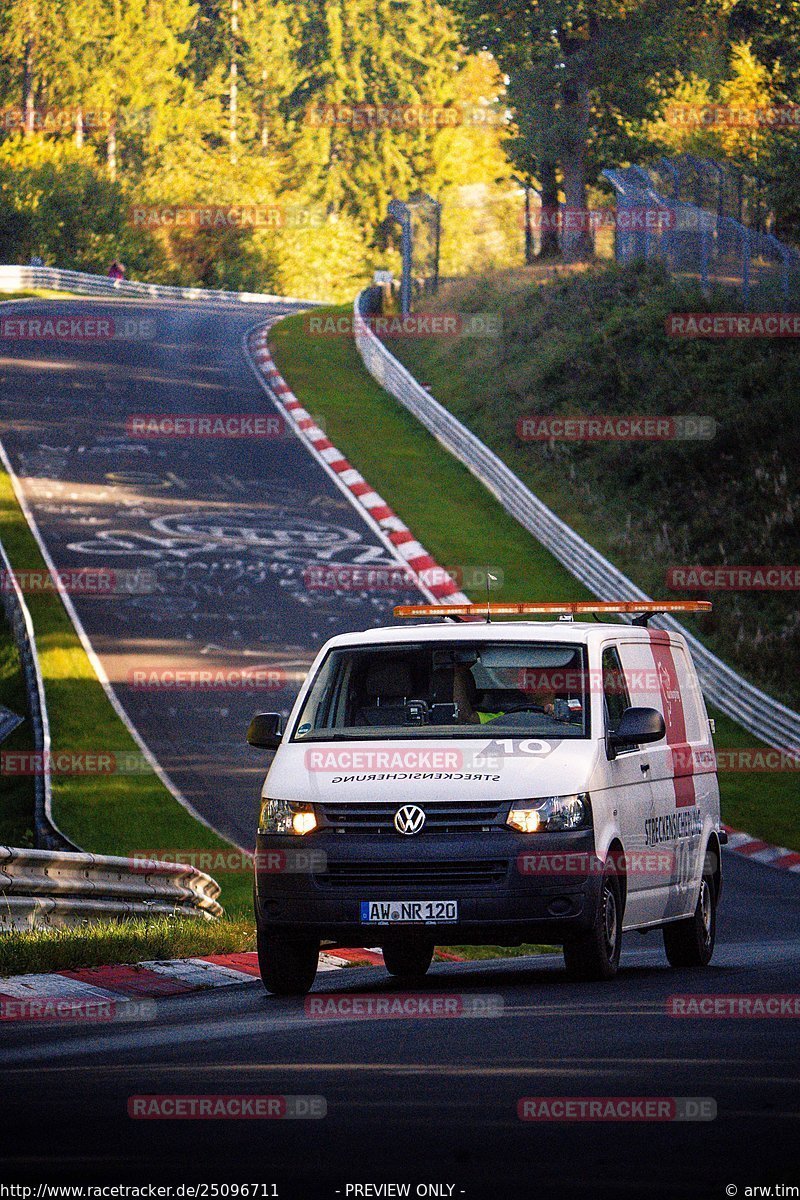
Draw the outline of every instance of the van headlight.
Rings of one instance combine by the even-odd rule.
[[[312,804],[262,797],[258,829],[259,833],[280,834],[302,836],[312,832],[317,826],[316,816]]]
[[[574,795],[545,797],[541,799],[514,802],[507,818],[507,824],[518,831],[528,834],[543,831],[562,831],[577,830],[590,827],[592,822],[590,798],[588,792]]]

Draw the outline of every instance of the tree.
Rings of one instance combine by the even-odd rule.
[[[659,95],[654,83],[660,71],[674,70],[686,56],[693,34],[717,7],[716,0],[678,0],[668,5],[661,0],[492,0],[450,0],[460,16],[464,33],[473,48],[489,48],[510,78],[509,99],[515,109],[519,141],[509,149],[522,170],[535,169],[542,183],[543,204],[553,205],[557,168],[567,209],[586,209],[587,184],[596,174],[596,151],[605,142],[624,143],[632,123],[655,110]],[[580,229],[564,241],[569,257],[584,256],[590,249],[588,230]]]
[[[242,0],[240,19],[243,74],[245,85],[245,99],[251,128],[255,134],[254,140],[260,153],[265,156],[269,151],[271,141],[277,138],[279,146],[285,142],[285,122],[282,110],[297,84],[298,54],[301,41],[301,24],[296,7],[283,0]]]
[[[6,76],[12,79],[16,73],[21,85],[17,100],[21,107],[23,128],[26,136],[32,136],[37,128],[36,109],[37,94],[41,95],[48,68],[53,61],[54,29],[57,6],[45,0],[3,0],[0,4],[0,56],[11,66]]]
[[[456,74],[461,61],[453,18],[445,9],[419,0],[306,0],[299,56],[298,84],[291,98],[297,133],[293,145],[295,185],[302,188],[306,179],[316,180],[313,190],[319,202],[330,212],[353,214],[373,228],[383,219],[389,198],[419,189],[430,190],[438,187],[437,162],[442,140],[441,115],[456,102]]]

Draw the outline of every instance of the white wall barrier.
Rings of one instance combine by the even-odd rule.
[[[0,294],[4,291],[26,290],[38,288],[65,291],[88,295],[181,301],[211,302],[232,305],[269,303],[283,305],[288,308],[297,306],[308,307],[316,302],[268,294],[230,291],[219,289],[188,288],[124,280],[116,280],[83,272],[55,268],[5,265],[0,267]]]

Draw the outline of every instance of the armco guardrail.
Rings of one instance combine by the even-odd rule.
[[[194,867],[166,862],[141,862],[136,867],[130,859],[89,854],[22,849],[0,846],[0,932],[19,929],[73,926],[102,918],[115,919],[135,916],[183,914],[214,918],[221,916],[223,910],[217,899],[221,888],[211,877]]]
[[[521,482],[499,458],[425,390],[388,350],[361,317],[367,316],[369,291],[362,293],[355,301],[356,343],[365,365],[374,378],[428,429],[446,449],[461,461],[495,496],[507,512],[544,545],[598,600],[646,600],[651,598],[559,518]],[[662,617],[653,622],[685,636],[696,665],[705,696],[716,707],[769,745],[796,753],[800,745],[800,715],[752,685],[721,660],[672,617]]]
[[[28,708],[33,729],[35,750],[42,755],[43,771],[34,776],[35,799],[34,810],[34,835],[38,846],[53,849],[77,849],[58,828],[51,815],[51,779],[49,767],[50,734],[43,681],[37,654],[32,620],[24,597],[4,548],[0,541],[0,601],[9,623],[20,658],[28,701]]]
[[[228,291],[219,289],[188,288],[124,280],[116,280],[83,272],[55,268],[6,265],[0,267],[0,300],[2,291],[23,290],[34,288],[60,290],[89,295],[181,301],[213,302],[236,305],[251,303],[275,303],[287,306],[311,307],[316,302],[270,294]]]

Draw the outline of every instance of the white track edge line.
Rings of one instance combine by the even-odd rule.
[[[168,775],[142,737],[116,694],[99,657],[94,649],[43,539],[35,518],[3,444],[0,438],[0,459],[8,473],[17,500],[46,565],[54,580],[58,593],[98,679],[112,707],[141,751],[152,770],[178,803],[201,824],[223,840],[244,852],[244,848],[224,837],[195,809]]]

